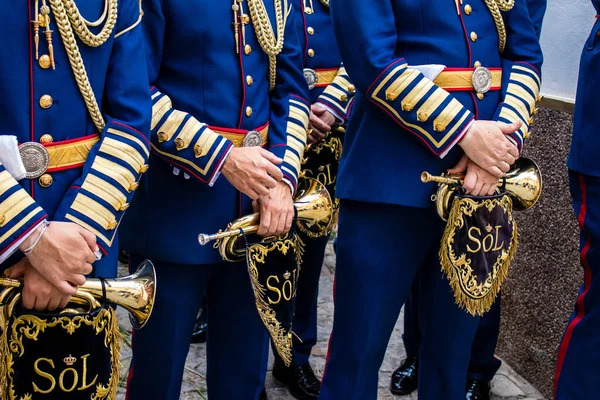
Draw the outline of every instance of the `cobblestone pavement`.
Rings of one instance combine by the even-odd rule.
[[[318,324],[318,332],[319,342],[313,349],[311,360],[312,366],[320,378],[325,362],[328,338],[332,328],[333,310],[333,274],[335,263],[335,258],[333,250],[329,248],[321,276],[320,286]],[[504,363],[492,383],[492,400],[543,400],[544,398],[539,392],[507,365]],[[205,375],[206,368],[205,357],[205,344],[193,344],[188,355],[181,393],[181,400],[194,400],[207,399]],[[417,394],[401,397],[392,395],[388,389],[391,374],[405,357],[405,351],[401,339],[403,315],[401,314],[389,344],[386,356],[380,371],[378,400],[417,400]],[[131,360],[130,337],[130,326],[124,312],[119,310],[125,341],[122,353],[123,370],[119,390],[118,400],[124,400],[127,372]],[[295,400],[289,393],[270,373],[267,374],[266,387],[269,400]],[[270,366],[273,361],[271,356]]]

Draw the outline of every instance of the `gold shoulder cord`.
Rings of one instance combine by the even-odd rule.
[[[501,54],[504,51],[507,37],[505,25],[500,11],[510,11],[514,6],[515,0],[484,0],[487,6],[493,17],[496,27],[498,34],[499,41],[498,48]]]
[[[276,16],[276,35],[274,32],[267,12],[264,5],[263,0],[248,0],[248,5],[257,37],[262,49],[268,56],[269,60],[270,82],[270,91],[275,87],[276,79],[276,57],[282,51],[284,43],[284,35],[285,19],[283,13],[283,9],[282,0],[274,0]]]
[[[73,0],[49,0],[56,20],[57,25],[75,77],[76,81],[91,117],[95,125],[100,133],[104,128],[105,122],[90,84],[88,76],[73,31],[74,30],[83,43],[91,47],[97,47],[106,42],[112,33],[117,19],[118,0],[106,0],[105,13],[107,13],[107,19],[105,25],[102,30],[98,35],[93,35],[86,26],[98,26],[104,18],[103,15],[98,22],[90,23],[83,18],[79,12]],[[68,22],[70,20],[73,25]]]

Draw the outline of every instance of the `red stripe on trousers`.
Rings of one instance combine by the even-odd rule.
[[[584,290],[578,297],[576,302],[578,310],[577,316],[571,321],[567,327],[563,340],[560,347],[557,362],[554,386],[554,396],[556,400],[558,383],[561,375],[562,369],[573,333],[575,328],[585,315],[584,304],[586,294],[588,293],[592,277],[592,273],[587,260],[587,254],[591,246],[590,238],[588,237],[584,246],[580,253],[580,259],[585,271],[584,284]],[[578,220],[581,232],[585,232],[584,226],[587,209],[587,189],[583,174],[578,174],[580,187],[582,198]]]

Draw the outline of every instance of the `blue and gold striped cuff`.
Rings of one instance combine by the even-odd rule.
[[[326,87],[317,100],[319,102],[328,106],[334,110],[347,121],[349,117],[356,90],[354,85],[351,82],[344,66],[340,67],[336,76],[332,82]]]
[[[383,72],[372,84],[367,93],[367,97],[377,106],[404,128],[420,139],[433,154],[442,157],[453,146],[459,141],[470,122],[474,119],[474,115],[449,93],[436,85],[417,70],[408,68],[408,64],[403,59],[399,59],[389,65]]]
[[[0,163],[0,255],[6,251],[47,217],[46,213]]]
[[[151,90],[153,102],[151,132],[152,152],[169,163],[175,165],[203,183],[210,183],[213,177],[219,170],[233,143],[215,132],[189,114],[178,110],[174,109],[170,98],[154,88]]]

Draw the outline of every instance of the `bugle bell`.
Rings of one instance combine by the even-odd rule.
[[[87,279],[85,284],[79,287],[77,292],[71,299],[71,304],[88,305],[92,309],[100,307],[100,301],[105,301],[124,308],[128,312],[132,326],[136,329],[142,328],[146,323],[151,315],[155,300],[156,286],[156,278],[154,266],[150,261],[146,260],[140,264],[136,272],[125,277],[114,279]],[[0,278],[0,285],[5,287],[4,291],[0,294],[1,304],[12,303],[8,298],[10,289],[21,289],[23,281],[4,278]]]
[[[504,190],[511,198],[513,202],[513,208],[520,211],[525,210],[531,207],[537,202],[541,195],[543,185],[541,172],[535,161],[524,157],[517,160],[505,177],[500,179],[498,183],[498,188]],[[464,174],[434,176],[424,171],[421,176],[422,183],[434,182],[438,183],[439,187],[436,194],[431,197],[435,203],[437,211],[441,218],[445,221],[447,220],[453,197],[456,192],[463,182]]]
[[[299,229],[310,237],[321,237],[327,235],[331,232],[333,205],[332,199],[324,185],[316,179],[301,176],[298,183],[294,204],[297,212],[296,223]],[[245,248],[238,246],[237,242],[243,235],[256,233],[259,227],[260,215],[256,213],[238,219],[228,225],[227,230],[210,235],[202,233],[198,237],[199,244],[204,246],[210,242],[217,241],[214,248],[218,248],[221,255],[225,261],[235,262],[245,259]]]

